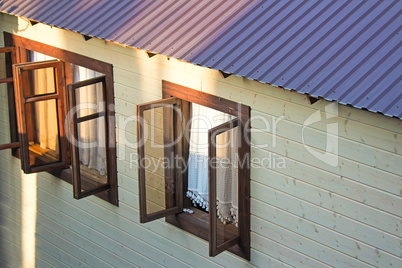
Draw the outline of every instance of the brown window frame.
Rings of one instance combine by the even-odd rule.
[[[102,192],[109,189],[111,183],[109,175],[105,184],[97,185],[94,189],[90,178],[85,179],[85,175],[81,173],[81,167],[79,155],[79,147],[72,144],[72,152],[71,159],[73,182],[73,188],[74,196],[77,200],[88,196]],[[99,83],[102,83],[102,89],[103,99],[105,99],[106,93],[106,79],[104,75],[101,76],[73,83],[67,86],[70,106],[70,111],[76,107],[76,89]],[[74,141],[78,141],[78,124],[103,117],[105,124],[105,136],[106,144],[109,139],[107,130],[109,127],[105,112],[107,108],[105,104],[103,110],[105,111],[93,113],[82,117],[77,117],[77,113],[72,114],[71,127],[71,135]],[[112,169],[108,154],[106,154],[107,171]],[[88,190],[84,192],[81,191],[86,188],[88,188]]]
[[[176,179],[182,180],[182,188],[176,191],[184,203],[180,204],[184,208],[191,208],[195,213],[193,214],[171,211],[172,213],[163,212],[153,216],[151,220],[166,216],[166,221],[205,240],[209,241],[210,245],[209,256],[215,256],[225,250],[229,251],[248,260],[250,259],[250,166],[247,164],[239,166],[238,183],[239,206],[238,215],[238,235],[223,245],[218,245],[216,235],[216,215],[211,217],[209,214],[191,206],[191,201],[187,198],[185,193],[187,188],[187,170],[179,173],[175,171]],[[240,126],[242,134],[241,142],[238,150],[240,163],[245,163],[245,161],[250,161],[250,131],[249,127],[250,111],[250,107],[233,101],[166,81],[162,81],[162,100],[140,105],[137,106],[137,137],[139,142],[142,136],[141,117],[140,109],[144,106],[159,103],[169,99],[174,98],[181,100],[181,109],[182,117],[180,121],[182,126],[187,126],[190,119],[190,107],[191,103],[199,104],[237,117],[236,122],[231,124]],[[145,192],[144,183],[145,179],[143,167],[139,164],[140,208],[140,215],[144,215]],[[183,150],[177,149],[174,154],[188,162],[189,148],[189,144],[187,139],[182,139],[178,142]],[[188,137],[190,129],[178,129],[177,122],[172,121],[171,125],[175,130],[175,132]],[[138,145],[139,161],[144,157],[144,149]],[[219,134],[219,128],[227,129],[227,124],[225,123],[212,130]],[[214,185],[209,182],[209,187],[213,187]],[[141,222],[145,222],[142,217]]]
[[[17,107],[21,114],[18,117],[21,163],[23,171],[28,174],[42,171],[46,171],[54,169],[67,168],[68,163],[67,158],[67,145],[64,133],[64,113],[62,108],[64,103],[62,88],[62,63],[56,60],[50,61],[22,63],[13,65],[14,69],[14,77],[15,95]],[[59,135],[60,157],[59,161],[54,163],[31,166],[30,162],[29,141],[28,137],[30,132],[34,129],[29,124],[29,120],[32,116],[29,110],[26,106],[41,101],[47,101],[49,100],[56,100],[58,118],[58,131]],[[40,69],[42,68],[53,68],[55,80],[55,92],[50,94],[28,96],[25,94],[29,87],[29,81],[25,81],[25,79],[29,79],[25,72]]]
[[[15,55],[12,64],[29,63],[28,51],[35,51],[57,59],[61,62],[64,71],[62,75],[62,92],[64,100],[63,107],[63,114],[67,115],[70,105],[68,97],[67,85],[72,83],[72,76],[70,64],[74,64],[105,74],[106,97],[105,95],[106,107],[105,116],[107,123],[107,135],[108,139],[107,143],[108,175],[109,184],[110,188],[106,191],[94,194],[98,197],[118,207],[117,165],[116,140],[114,103],[113,70],[113,65],[108,63],[65,50],[9,33],[4,31],[4,39],[5,47],[13,47],[15,51]],[[70,168],[63,169],[49,170],[47,172],[62,179],[68,183],[73,184],[73,175]],[[12,141],[16,139],[17,125],[14,121],[10,121],[10,128]],[[17,107],[10,105],[10,118],[14,112],[18,121],[20,120]],[[17,157],[24,158],[21,148],[13,149],[13,155]],[[67,154],[68,165],[70,162],[72,147],[69,143]],[[9,98],[9,102],[12,103],[15,96],[13,93]],[[15,91],[13,83],[9,83],[12,89],[11,92]],[[7,74],[12,67],[7,64]]]
[[[240,120],[237,118],[217,126],[208,130],[208,145],[209,150],[208,154],[209,178],[209,204],[215,204],[217,197],[216,188],[217,190],[217,178],[216,174],[217,162],[215,161],[217,156],[216,151],[217,137],[218,135],[237,127],[240,134],[240,136],[242,132]],[[218,240],[218,234],[219,228],[217,223],[218,219],[216,213],[210,213],[209,218],[209,225],[210,229],[209,234],[210,247],[209,248],[210,252],[210,256],[215,256],[227,249],[239,243],[240,236],[238,232],[237,234],[231,233],[232,237],[228,237],[226,241],[220,244]],[[238,155],[241,155],[241,145],[238,148]]]
[[[10,133],[10,143],[6,144],[0,144],[0,150],[11,149],[15,150],[21,146],[18,139],[18,133],[16,127],[16,120],[17,120],[15,111],[14,88],[14,83],[12,67],[11,66],[17,62],[16,47],[4,47],[0,49],[0,53],[5,53],[6,67],[6,78],[0,79],[0,84],[7,84],[7,91],[9,111]]]
[[[150,213],[147,212],[146,199],[146,184],[145,179],[140,179],[139,182],[140,199],[139,197],[140,207],[140,222],[143,223],[149,222],[162,217],[165,217],[174,213],[180,213],[183,209],[182,195],[169,195],[170,191],[168,190],[174,187],[174,192],[182,192],[182,180],[181,169],[176,168],[174,172],[168,168],[165,171],[165,189],[166,195],[165,200],[168,207],[163,210],[148,214]],[[177,133],[181,133],[181,123],[175,124],[174,120],[173,111],[181,108],[181,101],[177,98],[168,98],[138,106],[137,107],[137,119],[140,125],[144,125],[144,112],[152,109],[163,108],[165,112],[163,120],[164,130],[164,141],[172,145],[165,149],[164,155],[170,160],[170,164],[174,162],[172,151],[180,154],[182,151],[181,144],[179,143],[172,144],[175,138]],[[138,144],[141,144],[144,136],[144,128],[137,128]],[[141,178],[145,178],[146,169],[143,165],[139,165],[139,173]],[[143,159],[145,153],[143,147],[139,147],[139,158]],[[176,130],[172,125],[177,125]]]

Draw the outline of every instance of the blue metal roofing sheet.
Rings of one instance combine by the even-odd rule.
[[[401,39],[399,32],[401,28],[402,2],[388,0],[288,1],[282,0],[272,1],[215,1],[211,0],[193,1],[180,0],[164,1],[137,0],[133,1],[98,1],[2,0],[0,4],[1,11],[70,30],[176,58],[193,63],[278,86],[345,104],[392,116],[402,118]]]

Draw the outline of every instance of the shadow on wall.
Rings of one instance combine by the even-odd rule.
[[[21,171],[19,159],[15,158],[12,154],[10,149],[6,149],[0,152],[0,266],[31,267],[35,267],[35,240],[36,218],[36,173],[28,176]],[[10,119],[10,115],[8,105],[8,99],[13,89],[6,84],[0,84],[0,98],[1,102],[0,113],[0,144],[6,144],[10,142],[10,123],[13,118]],[[26,29],[31,25],[26,20],[23,25],[19,25],[19,21],[17,17],[10,15],[0,13],[0,47],[8,46],[4,42],[4,32],[12,33],[17,32],[19,28]],[[6,63],[7,58],[4,54],[0,56],[0,78],[12,77],[12,70],[10,64]]]

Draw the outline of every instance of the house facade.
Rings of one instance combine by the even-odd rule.
[[[401,189],[402,181],[402,123],[400,119],[300,93],[236,75],[232,75],[160,54],[155,55],[146,51],[96,38],[84,38],[83,34],[40,23],[32,23],[26,18],[0,12],[0,47],[7,47],[10,41],[31,51],[73,64],[84,63],[85,67],[106,74],[104,100],[108,104],[106,122],[109,138],[116,151],[107,152],[108,161],[116,164],[108,167],[108,174],[115,171],[114,193],[102,198],[92,195],[78,199],[85,191],[73,192],[73,185],[56,174],[45,171],[29,172],[22,170],[23,153],[17,154],[10,149],[0,151],[0,263],[2,267],[161,267],[215,267],[398,267],[402,265],[401,227],[402,207]],[[140,224],[140,205],[141,193],[139,169],[137,107],[143,104],[164,99],[163,91],[166,83],[211,96],[249,107],[249,174],[249,195],[243,193],[238,197],[249,200],[249,211],[245,210],[249,225],[249,257],[227,250],[213,257],[209,256],[209,242],[181,227],[171,223],[164,217]],[[0,133],[0,144],[13,142],[12,125],[17,123],[10,121],[10,92],[7,87],[8,82],[1,84]],[[2,54],[0,60],[0,79],[8,77],[6,57]]]

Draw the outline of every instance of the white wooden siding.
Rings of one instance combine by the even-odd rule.
[[[257,266],[262,267],[401,267],[402,247],[401,233],[402,195],[402,125],[400,120],[345,106],[339,105],[338,116],[332,121],[339,124],[339,166],[329,166],[310,155],[303,146],[301,132],[305,119],[318,110],[323,111],[328,102],[322,100],[310,106],[304,95],[234,76],[224,79],[215,71],[158,55],[149,59],[143,51],[93,39],[87,41],[79,34],[40,24],[31,27],[25,20],[0,13],[0,31],[15,32],[19,35],[113,64],[114,68],[119,197],[119,208],[95,197],[78,200],[73,199],[72,186],[46,173],[23,176],[20,170],[20,162],[7,151],[0,152],[0,267],[21,266],[22,250],[22,197],[30,193],[21,191],[24,180],[36,178],[36,185],[35,262],[38,267],[162,267],[210,267],[214,266],[237,267]],[[136,134],[136,124],[129,119],[135,117],[136,105],[161,98],[161,80],[166,80],[249,105],[252,110],[252,157],[274,157],[285,160],[285,168],[275,168],[254,164],[251,171],[251,262],[226,252],[214,258],[208,258],[208,243],[160,220],[145,224],[139,224]],[[314,149],[323,151],[326,147],[326,122],[318,122],[305,129],[306,143]],[[0,143],[9,141],[7,106],[7,97],[3,90],[0,94]],[[274,120],[278,121],[275,134],[272,129]],[[0,65],[0,75],[4,74],[4,65]],[[1,34],[0,45],[4,42]],[[269,129],[264,122],[269,122]]]

